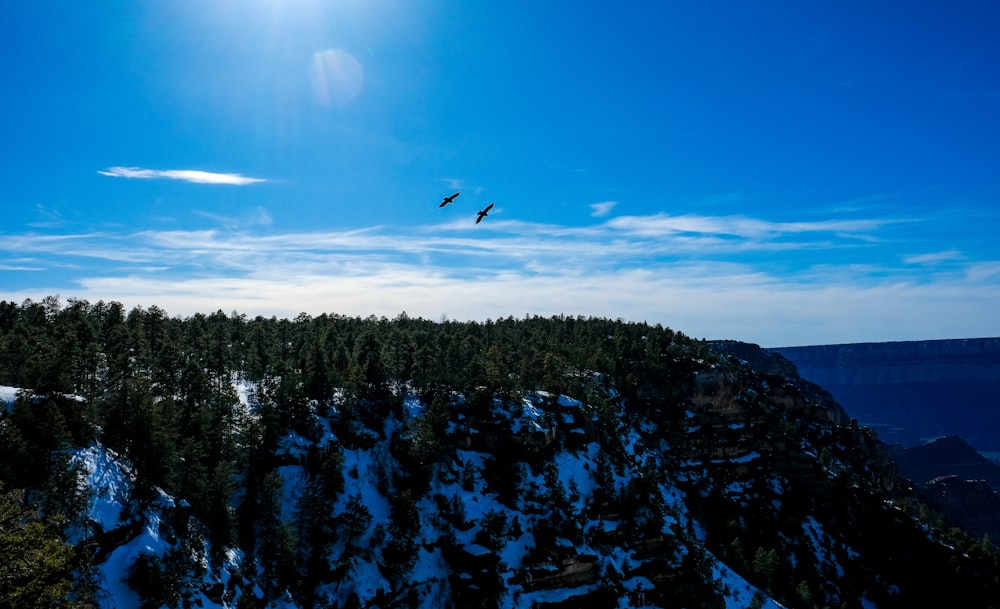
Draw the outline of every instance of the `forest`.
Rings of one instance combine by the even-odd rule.
[[[77,495],[76,474],[67,462],[69,450],[96,440],[131,462],[145,483],[186,500],[218,549],[236,543],[253,550],[268,517],[268,492],[274,494],[277,439],[288,430],[310,437],[314,411],[337,404],[347,436],[354,421],[378,419],[388,409],[401,407],[401,384],[430,395],[458,392],[510,395],[540,389],[580,396],[584,385],[567,381],[566,370],[598,370],[621,377],[621,386],[664,384],[663,361],[648,361],[649,343],[661,345],[658,360],[675,350],[707,357],[703,345],[667,328],[602,319],[515,317],[479,323],[412,319],[404,312],[393,319],[301,314],[293,320],[217,313],[177,318],[155,306],[126,311],[120,303],[45,298],[40,302],[0,302],[0,385],[29,388],[0,422],[0,480],[9,493],[24,493],[62,538],[71,524],[80,519],[86,498]],[[254,383],[264,409],[254,421],[239,421],[233,384],[236,378]],[[230,499],[239,490],[242,494],[239,510],[230,509]],[[331,470],[326,463],[316,463],[317,473]]]
[[[0,420],[0,565],[0,607],[86,607],[101,604],[100,564],[138,530],[162,496],[174,498],[160,526],[171,540],[166,552],[139,554],[123,577],[147,607],[195,606],[198,579],[226,569],[235,573],[231,549],[240,551],[240,575],[260,588],[254,595],[229,581],[216,606],[436,606],[413,588],[416,556],[439,555],[450,570],[440,606],[547,606],[540,582],[553,564],[592,565],[585,593],[596,606],[725,606],[725,576],[753,586],[752,607],[771,598],[800,607],[861,606],[862,591],[897,607],[921,594],[920,576],[948,564],[951,575],[937,575],[952,599],[977,586],[1000,590],[1000,563],[991,542],[953,531],[896,485],[874,438],[783,378],[750,369],[741,358],[660,325],[597,318],[529,317],[466,322],[412,318],[403,312],[393,319],[301,314],[292,320],[218,312],[174,318],[156,306],[126,310],[119,302],[48,299],[0,304],[0,385],[20,389]],[[135,472],[129,503],[115,527],[94,523],[79,451],[99,444]],[[356,488],[365,474],[346,461],[382,448],[372,467],[372,486],[390,507],[381,523]],[[387,590],[334,592],[365,560],[374,562]],[[471,575],[460,567],[475,546],[500,558],[517,539],[530,539],[528,555],[480,564]],[[853,556],[890,539],[911,557],[867,564]],[[927,522],[966,556],[960,559],[924,538]],[[812,566],[790,557],[815,554],[824,542],[836,562]],[[291,467],[304,481],[289,515],[286,473]],[[882,579],[896,572],[918,591],[900,595]],[[474,519],[465,512],[486,493],[495,508]],[[556,464],[573,457],[586,476],[571,480]],[[537,433],[520,431],[518,420],[538,408]],[[860,519],[881,529],[875,536],[850,523]],[[843,507],[823,505],[831,492],[845,498]],[[820,521],[846,529],[820,536]],[[770,498],[750,511],[751,491]],[[808,524],[784,530],[791,515]],[[906,520],[883,512],[890,503]]]

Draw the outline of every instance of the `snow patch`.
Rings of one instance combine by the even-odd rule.
[[[22,390],[15,387],[0,385],[0,402],[9,409],[17,399],[18,392]]]
[[[122,463],[114,452],[97,444],[78,450],[73,456],[70,462],[80,465],[85,473],[85,483],[89,491],[90,499],[88,510],[88,518],[99,525],[106,531],[116,528],[121,518],[122,509],[129,501],[133,485],[133,472]]]

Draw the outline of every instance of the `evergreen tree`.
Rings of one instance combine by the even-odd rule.
[[[62,527],[56,522],[43,520],[37,511],[25,507],[23,491],[16,490],[5,492],[0,483],[0,607],[21,608],[71,608],[83,605],[73,599],[75,555],[73,547],[61,540],[57,532]]]
[[[390,330],[382,344],[381,353],[381,365],[387,376],[392,382],[398,385],[410,379],[414,356],[414,346],[409,337],[397,325]]]
[[[381,346],[376,329],[370,325],[365,325],[354,344],[352,355],[352,364],[349,376],[350,387],[362,397],[370,397],[378,395],[385,383],[385,373],[382,362],[381,353]]]
[[[773,548],[766,550],[762,547],[758,547],[754,555],[751,567],[755,576],[760,583],[761,587],[768,589],[775,584],[778,571],[780,567],[780,560],[777,551]]]
[[[346,545],[346,558],[353,557],[361,548],[359,544],[363,536],[368,530],[372,523],[371,513],[362,501],[360,494],[352,494],[348,499],[343,512],[339,517],[338,527],[340,534]]]

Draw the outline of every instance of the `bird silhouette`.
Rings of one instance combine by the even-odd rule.
[[[487,217],[489,211],[493,208],[494,204],[492,201],[487,207],[477,213],[477,218],[475,222],[476,224],[480,223],[483,218]]]
[[[460,192],[457,192],[449,196],[444,197],[438,208],[444,207],[450,203],[452,203],[460,194]]]

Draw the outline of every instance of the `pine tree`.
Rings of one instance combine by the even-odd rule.
[[[295,577],[295,561],[297,542],[292,524],[282,519],[281,508],[283,501],[283,478],[275,468],[265,474],[261,482],[261,487],[256,497],[257,506],[256,535],[258,540],[257,551],[263,571],[266,597],[274,599],[284,589],[297,584]]]
[[[775,549],[766,550],[762,547],[758,547],[754,556],[751,567],[762,588],[768,589],[773,585],[780,566],[780,562],[779,557]]]
[[[382,344],[381,353],[381,362],[387,376],[396,384],[403,383],[409,379],[412,370],[415,347],[406,334],[397,326],[390,330]]]
[[[74,583],[74,569],[75,555],[73,547],[63,542],[52,529],[60,528],[57,522],[44,522],[38,512],[24,506],[24,491],[16,490],[5,492],[0,484],[0,607],[22,608],[73,608],[79,604],[70,598]]]
[[[366,325],[355,342],[352,355],[352,365],[349,375],[350,387],[360,396],[366,398],[376,396],[384,386],[385,378],[385,373],[382,363],[380,342],[376,331],[371,325]]]
[[[339,528],[351,555],[361,547],[356,545],[367,531],[372,521],[371,513],[362,501],[360,494],[352,494],[348,499],[344,511],[339,518]]]

